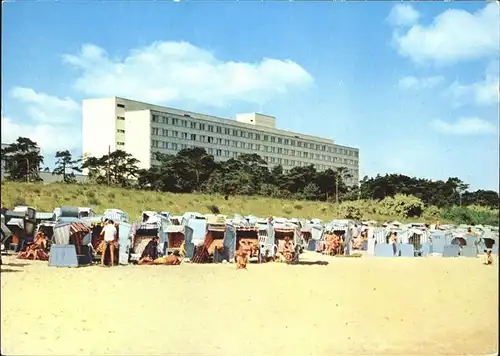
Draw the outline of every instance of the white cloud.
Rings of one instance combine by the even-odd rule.
[[[312,83],[313,79],[309,73],[298,64],[290,60],[282,60],[265,58],[255,63],[221,61],[210,52],[185,42],[156,42],[146,47],[133,49],[126,57],[118,59],[110,57],[105,50],[92,44],[84,45],[78,54],[63,56],[64,61],[78,70],[81,74],[74,84],[76,88],[87,95],[96,96],[122,96],[139,100],[163,104],[187,100],[214,106],[224,106],[233,101],[239,100],[261,104],[294,88],[302,87]]]
[[[473,14],[463,10],[450,9],[437,16],[431,24],[427,26],[419,24],[413,26],[404,33],[397,28],[393,34],[393,39],[400,55],[407,57],[417,63],[433,62],[439,64],[449,64],[461,61],[474,60],[482,58],[491,58],[498,55],[500,48],[500,34],[498,30],[500,24],[499,7],[497,3],[492,2]]]
[[[79,110],[79,106],[76,102],[69,98],[60,98],[43,93],[37,92],[31,88],[19,87],[13,87],[10,92],[11,97],[27,105],[26,109],[29,117],[37,122],[50,123],[62,123],[70,121]]]
[[[15,87],[10,92],[12,98],[19,101],[24,104],[23,108],[12,117],[4,117],[2,112],[1,124],[2,128],[1,133],[1,137],[2,143],[11,143],[17,140],[18,137],[28,137],[37,143],[48,161],[56,151],[63,150],[74,150],[80,147],[81,142],[80,107],[76,102],[69,98],[60,98],[47,94],[35,91],[29,88]]]
[[[440,120],[436,120],[431,123],[431,125],[435,130],[440,132],[444,134],[453,135],[474,135],[493,134],[497,134],[498,128],[493,124],[485,120],[479,118],[473,117],[467,117],[458,119],[455,123],[448,123],[444,121]]]
[[[440,84],[444,81],[444,77],[440,76],[435,76],[419,78],[412,76],[407,76],[400,79],[398,83],[399,88],[406,90],[418,90],[432,88]]]
[[[484,79],[470,84],[463,84],[457,81],[451,84],[447,91],[451,95],[455,102],[455,105],[460,106],[472,103],[481,106],[496,105],[500,100],[500,86],[498,70],[498,61],[492,61],[490,64],[485,73]]]
[[[392,7],[390,14],[387,19],[390,23],[396,26],[410,26],[418,22],[421,14],[410,5],[406,4],[398,4]]]
[[[45,124],[37,124],[33,125],[29,123],[19,122],[19,120],[15,120],[2,116],[2,133],[1,135],[2,143],[12,143],[16,141],[18,137],[28,137],[37,143],[41,149],[43,155],[48,155],[53,154],[57,151],[67,149],[71,151],[80,147],[80,143],[79,134],[80,128],[74,129],[70,127],[61,127]]]

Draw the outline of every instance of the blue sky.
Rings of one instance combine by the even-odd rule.
[[[390,173],[399,173],[435,179],[457,176],[469,183],[473,189],[499,189],[498,105],[499,30],[500,18],[498,5],[494,3],[420,3],[360,2],[350,3],[222,1],[158,2],[19,2],[3,4],[2,83],[2,142],[8,142],[20,135],[31,137],[40,144],[49,164],[56,150],[68,149],[81,155],[81,100],[88,97],[121,96],[231,118],[242,112],[260,112],[276,116],[278,128],[328,137],[339,143],[360,148],[360,176]]]

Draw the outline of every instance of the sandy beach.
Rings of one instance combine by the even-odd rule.
[[[327,260],[329,266],[277,264],[250,265],[247,271],[237,271],[233,264],[164,266],[125,266],[113,268],[92,267],[73,269],[48,267],[46,262],[30,262],[4,257],[1,276],[2,296],[2,354],[17,355],[225,355],[279,355],[316,356],[377,354],[384,355],[492,354],[498,350],[498,259],[493,266],[483,266],[480,259],[404,258],[393,259],[375,258],[335,258],[306,253],[301,260],[306,261]]]

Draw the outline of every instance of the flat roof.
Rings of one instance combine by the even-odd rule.
[[[254,125],[240,122],[230,118],[225,118],[179,109],[147,103],[121,97],[111,97],[115,99],[141,104],[148,107],[150,111],[164,112],[183,116],[186,114],[194,118],[224,124],[230,124],[238,127],[242,127],[266,133],[274,133],[304,140],[314,141],[315,143],[319,143],[337,146],[354,150],[359,151],[359,149],[354,147],[337,144],[331,139],[305,134],[295,132],[276,128],[271,128],[264,126]],[[125,110],[128,111],[136,111],[149,110],[146,107],[141,109]],[[94,99],[85,99],[87,100],[104,99],[106,98],[96,98]],[[264,116],[269,116],[269,115],[257,113]]]

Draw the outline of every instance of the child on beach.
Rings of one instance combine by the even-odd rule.
[[[492,251],[493,250],[488,249],[485,254],[484,263],[486,265],[491,265],[493,264]]]

